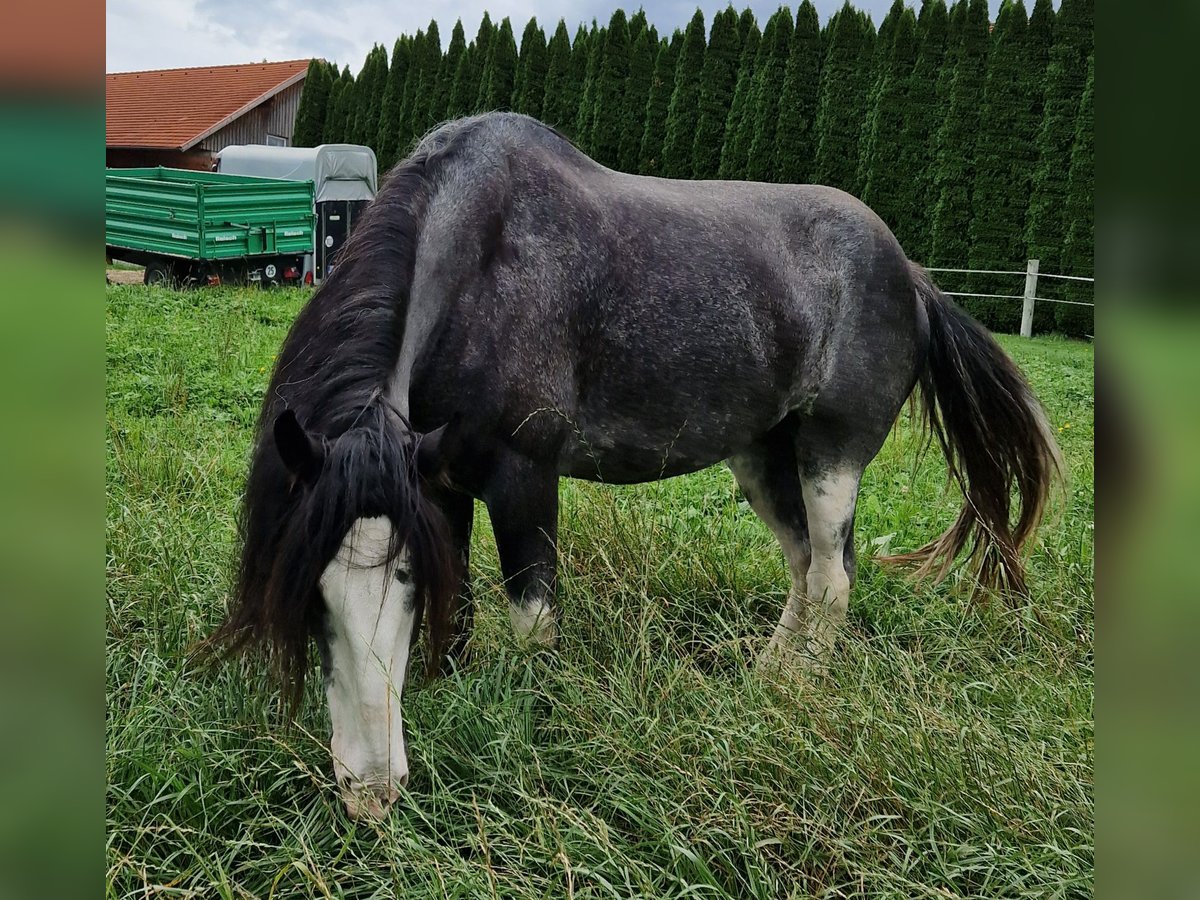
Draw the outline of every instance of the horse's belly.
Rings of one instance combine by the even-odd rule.
[[[582,427],[568,440],[560,456],[560,475],[609,483],[643,483],[698,471],[726,459],[776,424],[779,417],[730,416],[689,424],[681,423],[672,429],[661,427],[665,423],[623,422],[607,422],[602,426]]]
[[[561,475],[576,478],[612,484],[632,484],[656,481],[701,470],[720,461],[727,455],[705,460],[687,459],[672,456],[655,458],[652,452],[630,452],[599,454],[575,453],[563,459],[559,470]]]

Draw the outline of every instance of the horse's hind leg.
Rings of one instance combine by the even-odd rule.
[[[853,541],[854,513],[862,470],[859,466],[843,464],[827,467],[801,468],[801,479],[808,518],[812,556],[806,579],[807,594],[810,601],[810,616],[807,624],[805,645],[806,655],[820,666],[827,657],[846,619],[855,565]]]
[[[806,589],[810,607],[805,633],[805,654],[820,667],[827,658],[846,619],[851,589],[855,574],[854,525],[856,504],[861,477],[866,464],[876,453],[888,431],[887,425],[872,427],[865,421],[847,422],[845,416],[826,415],[801,420],[796,431],[796,452],[808,525],[812,556],[806,579]],[[880,416],[879,422],[891,422]]]
[[[789,568],[791,587],[780,621],[762,658],[765,663],[774,660],[802,645],[807,616],[806,579],[810,564],[811,553],[806,515],[794,443],[794,428],[788,423],[776,428],[746,450],[730,458],[728,464],[751,506],[779,541]]]

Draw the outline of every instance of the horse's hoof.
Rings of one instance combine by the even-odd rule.
[[[756,664],[756,670],[769,674],[787,676],[799,680],[805,680],[810,677],[822,675],[825,671],[825,664],[819,657],[811,652],[805,642],[797,635],[791,635],[781,640],[778,635],[774,636],[758,657]]]

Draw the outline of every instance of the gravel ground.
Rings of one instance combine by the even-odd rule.
[[[106,278],[109,283],[126,285],[143,283],[143,269],[120,269],[108,268],[106,271]]]

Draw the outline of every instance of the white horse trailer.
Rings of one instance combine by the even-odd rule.
[[[372,148],[351,144],[325,144],[312,148],[253,145],[231,145],[219,151],[215,170],[224,173],[314,182],[314,247],[305,259],[304,281],[318,283],[335,267],[337,254],[345,242],[355,221],[363,209],[374,197],[377,190],[377,161]]]

